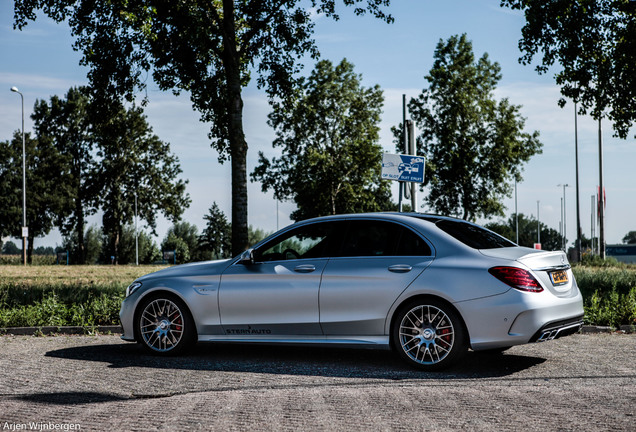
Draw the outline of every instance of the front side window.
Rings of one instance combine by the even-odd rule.
[[[292,230],[272,240],[255,251],[255,260],[261,262],[300,259],[321,258],[328,257],[333,246],[335,236],[334,233],[337,224],[333,222],[323,222],[300,227]]]

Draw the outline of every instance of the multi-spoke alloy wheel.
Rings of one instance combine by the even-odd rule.
[[[440,302],[431,300],[423,302],[410,303],[400,310],[394,324],[393,333],[393,341],[400,355],[411,364],[423,369],[434,370],[446,367],[458,360],[466,350],[465,338],[462,324],[452,309]]]
[[[142,303],[138,317],[138,334],[144,346],[153,353],[164,354],[180,352],[189,345],[193,338],[193,322],[185,306],[181,301],[165,296],[149,298]]]

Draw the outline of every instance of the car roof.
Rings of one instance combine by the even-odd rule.
[[[303,220],[295,223],[297,224],[322,220],[345,219],[349,219],[380,218],[394,220],[404,220],[404,218],[423,220],[435,223],[441,220],[448,220],[464,222],[471,224],[471,222],[462,219],[430,213],[406,212],[370,212],[366,213],[355,213],[331,215],[317,217]]]

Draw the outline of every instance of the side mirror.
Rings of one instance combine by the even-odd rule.
[[[239,264],[248,265],[253,265],[255,262],[254,255],[254,251],[253,249],[249,249],[242,253],[242,254],[238,262]]]

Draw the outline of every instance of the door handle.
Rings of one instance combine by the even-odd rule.
[[[294,271],[300,273],[310,273],[316,270],[315,266],[310,264],[305,264],[303,265],[299,265],[294,268]]]
[[[412,266],[403,264],[396,264],[398,265],[393,265],[388,268],[389,271],[396,273],[406,273],[412,270]]]

